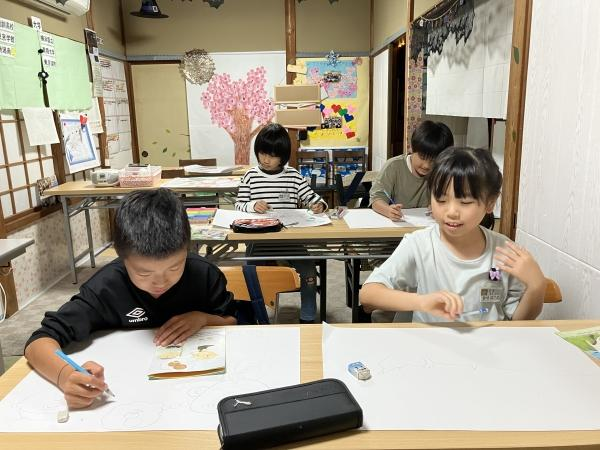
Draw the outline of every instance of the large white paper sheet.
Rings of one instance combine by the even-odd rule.
[[[106,380],[116,397],[107,399],[105,403],[92,409],[70,411],[69,422],[58,424],[55,415],[66,406],[61,391],[35,373],[31,373],[0,402],[0,432],[88,432],[166,430],[215,430],[219,422],[216,407],[219,400],[226,396],[280,387],[300,383],[300,345],[299,328],[245,327],[227,327],[227,373],[218,375],[169,380],[147,380],[148,366],[154,355],[153,330],[118,331],[95,339],[89,347],[70,356],[76,361],[82,363],[88,360],[94,360],[104,365]]]
[[[244,212],[242,211],[218,209],[215,214],[212,221],[212,225],[217,227],[230,228],[231,223],[235,220],[240,219],[253,219],[276,218],[280,220],[287,228],[297,227],[310,227],[326,225],[331,223],[331,219],[325,214],[314,214],[305,209],[287,209],[271,210],[264,214]]]
[[[408,227],[429,226],[435,224],[434,219],[428,213],[428,208],[421,208],[403,209],[402,212],[404,216],[404,220],[395,222],[371,209],[363,208],[365,209],[349,209],[343,218],[349,228],[385,228]]]
[[[221,176],[219,177],[198,177],[174,178],[163,184],[162,187],[169,188],[196,188],[200,189],[205,188],[224,188],[222,189],[230,188],[233,190],[237,190],[240,183],[240,178],[236,176]]]
[[[59,142],[59,138],[56,129],[54,118],[50,108],[23,108],[22,111],[27,133],[28,139],[31,146],[50,144]]]
[[[363,409],[364,428],[372,430],[450,430],[517,431],[600,430],[600,368],[581,352],[557,336],[554,328],[525,328],[517,327],[378,329],[332,327],[325,324],[323,332],[323,376],[338,378],[345,382]],[[372,379],[360,381],[347,372],[348,363],[362,361],[371,371]]]
[[[220,174],[231,173],[232,171],[243,166],[238,165],[228,166],[208,166],[196,164],[191,164],[193,165],[184,166],[185,173],[211,174]]]

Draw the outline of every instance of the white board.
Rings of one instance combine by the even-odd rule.
[[[208,84],[196,85],[186,80],[186,91],[191,151],[191,157],[195,159],[200,158],[217,158],[217,165],[234,165],[234,147],[232,139],[226,131],[211,122],[210,112],[202,106],[201,96],[206,90]],[[249,70],[261,66],[265,67],[267,82],[265,88],[269,97],[273,97],[275,85],[285,84],[286,68],[285,52],[274,51],[272,52],[255,52],[209,53],[215,64],[215,73],[221,74],[228,73],[233,80],[240,79],[245,79]],[[251,147],[250,156],[251,154],[250,164],[257,164]]]

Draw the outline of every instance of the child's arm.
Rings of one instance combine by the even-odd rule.
[[[235,205],[235,209],[240,211],[251,212],[255,212],[255,205],[256,201],[251,201],[251,189],[249,181],[250,177],[250,170],[242,178],[239,185],[237,197]]]
[[[28,361],[35,370],[46,379],[60,388],[63,392],[69,408],[83,408],[91,405],[95,398],[101,395],[108,387],[104,380],[104,368],[94,362],[87,362],[82,366],[91,372],[91,376],[76,371],[53,352],[61,347],[56,340],[48,337],[41,337],[29,343],[26,348],[24,354]]]
[[[309,206],[313,213],[321,213],[327,210],[328,206],[326,202],[316,193],[312,189],[308,184],[305,178],[301,176],[301,180],[298,186],[298,195],[302,203]]]
[[[402,217],[402,209],[403,205],[394,203],[395,204],[389,204],[389,202],[384,201],[380,199],[375,199],[372,204],[372,209],[383,216],[387,217],[393,221],[400,221]]]
[[[388,311],[421,311],[433,315],[445,318],[449,320],[454,320],[462,314],[463,310],[463,299],[458,295],[448,291],[439,291],[432,293],[423,295],[392,289],[380,283],[369,283],[363,285],[359,295],[360,302],[367,313],[376,309],[380,309]]]
[[[541,313],[545,294],[546,280],[539,266],[531,254],[525,249],[511,241],[507,241],[505,247],[496,247],[496,251],[495,258],[500,269],[505,272],[517,278],[525,285],[526,289],[512,317],[513,320],[533,320]]]

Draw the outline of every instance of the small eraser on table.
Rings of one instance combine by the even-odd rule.
[[[348,371],[355,377],[360,380],[366,380],[371,378],[370,370],[361,362],[359,361],[348,364]]]
[[[67,409],[65,410],[59,411],[57,414],[57,422],[60,423],[64,423],[68,421],[69,419],[69,410]]]

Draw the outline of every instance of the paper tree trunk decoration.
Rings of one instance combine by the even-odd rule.
[[[226,130],[234,142],[235,164],[245,165],[249,164],[250,154],[250,144],[252,139],[264,125],[270,121],[274,113],[273,104],[265,89],[266,79],[266,69],[261,66],[248,72],[245,80],[232,80],[229,74],[215,74],[208,84],[207,89],[202,95],[203,106],[211,113],[211,122]],[[257,125],[253,128],[255,121]]]

